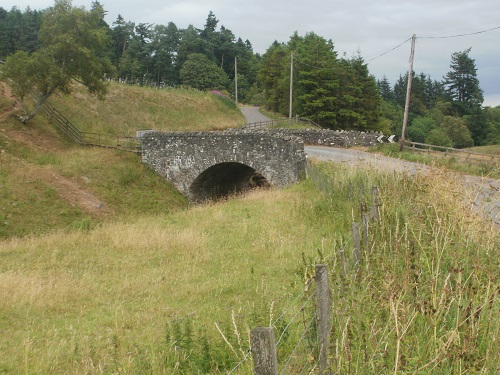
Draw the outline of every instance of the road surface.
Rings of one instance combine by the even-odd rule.
[[[271,121],[271,119],[264,115],[259,111],[259,107],[251,106],[241,106],[240,109],[244,116],[245,116],[246,120],[247,123],[251,123],[262,122]]]

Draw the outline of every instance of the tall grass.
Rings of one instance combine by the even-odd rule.
[[[71,121],[82,131],[115,135],[124,135],[135,136],[137,130],[154,129],[160,131],[195,131],[218,130],[237,127],[245,123],[244,118],[234,102],[211,93],[192,90],[167,88],[161,89],[133,86],[111,82],[106,98],[102,101],[88,94],[82,86],[74,85],[75,92],[70,96],[60,95],[50,99],[54,105]]]
[[[488,156],[481,160],[480,159],[468,160],[462,157],[458,157],[442,154],[438,152],[430,154],[420,151],[415,151],[407,147],[403,152],[399,152],[399,144],[383,144],[369,150],[375,152],[380,152],[387,156],[398,158],[409,161],[416,162],[454,171],[462,172],[468,174],[482,176],[492,178],[500,178],[500,165],[498,160],[493,160]],[[484,155],[493,155],[499,153],[500,146],[487,146],[479,148],[472,148],[473,152],[484,153]]]
[[[410,178],[390,175],[391,181],[381,182],[383,203],[380,222],[372,225],[370,247],[364,256],[361,280],[353,276],[344,280],[341,276],[341,259],[338,247],[332,262],[334,285],[333,317],[334,321],[332,369],[337,373],[409,373],[413,374],[426,373],[440,374],[461,373],[494,373],[498,370],[499,354],[498,335],[499,305],[498,301],[499,263],[498,259],[500,244],[498,230],[493,224],[485,225],[470,215],[468,210],[457,205],[450,182],[438,176],[423,178]]]
[[[333,188],[320,193],[310,180],[282,191],[257,191],[239,198],[180,211],[110,223],[86,230],[67,231],[35,237],[4,241],[0,246],[0,345],[0,369],[7,373],[225,373],[247,356],[249,330],[258,325],[270,325],[304,289],[317,262],[330,264],[333,296],[332,370],[339,373],[494,373],[498,368],[499,305],[498,300],[498,231],[456,204],[447,181],[440,176],[412,177],[321,166]],[[381,193],[380,221],[370,225],[370,247],[364,254],[361,274],[348,267],[346,277],[342,278],[340,250],[345,249],[347,261],[351,261],[350,227],[353,220],[359,220],[359,206],[370,202],[369,187],[378,185]],[[280,366],[286,361],[297,337],[292,329],[279,348]],[[237,373],[252,373],[249,358],[238,368]],[[279,334],[287,320],[276,325]]]

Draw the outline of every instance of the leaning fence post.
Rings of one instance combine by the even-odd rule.
[[[254,366],[254,375],[278,375],[278,370],[275,340],[274,331],[272,327],[257,327],[252,330],[250,335],[251,343],[251,348]]]
[[[369,215],[365,213],[365,214],[362,215],[362,224],[363,242],[363,246],[365,251],[368,250],[368,242],[369,234],[368,236],[369,226]]]
[[[319,360],[320,374],[328,374],[329,338],[331,328],[330,309],[330,303],[328,279],[328,269],[327,265],[321,264],[315,266],[316,295],[318,306],[318,328],[319,350]]]

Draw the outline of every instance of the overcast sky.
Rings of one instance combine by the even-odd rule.
[[[417,34],[414,69],[418,73],[423,72],[430,75],[433,80],[441,81],[444,75],[448,72],[452,53],[472,48],[469,56],[475,60],[480,84],[485,94],[485,105],[500,106],[500,0],[341,0],[311,0],[307,1],[285,0],[249,0],[245,1],[215,0],[99,0],[108,13],[106,21],[111,25],[119,14],[127,21],[138,23],[167,24],[172,21],[181,29],[191,24],[198,28],[203,28],[209,12],[213,11],[219,21],[219,27],[223,25],[238,37],[251,42],[255,52],[264,53],[274,40],[286,43],[296,30],[301,36],[310,31],[332,40],[339,55],[350,57],[359,51],[368,64],[370,73],[379,79],[385,75],[393,85],[400,74],[405,74],[409,67],[410,40],[388,54],[378,57]],[[28,6],[40,10],[54,5],[54,0],[2,0],[1,5],[5,10],[15,6],[23,10]],[[92,0],[73,0],[73,5],[90,8]],[[474,33],[478,34],[458,37],[428,39],[424,37],[445,37]]]

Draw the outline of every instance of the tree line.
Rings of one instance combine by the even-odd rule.
[[[367,64],[359,53],[351,57],[339,57],[333,42],[311,32],[303,36],[294,33],[286,43],[275,41],[263,55],[254,52],[250,41],[235,36],[231,30],[221,25],[213,12],[209,13],[202,29],[190,25],[183,30],[170,21],[165,26],[127,21],[120,14],[110,26],[104,20],[106,12],[98,1],[93,2],[90,10],[73,7],[70,0],[56,0],[53,7],[39,11],[27,8],[24,12],[15,7],[8,11],[0,7],[0,59],[7,61],[2,67],[4,77],[17,78],[16,89],[22,99],[31,84],[41,92],[37,105],[41,105],[55,91],[70,92],[71,79],[77,79],[98,95],[104,95],[107,90],[102,77],[117,79],[132,84],[163,86],[184,85],[202,90],[221,90],[234,97],[236,68],[237,72],[239,101],[263,106],[272,111],[288,115],[307,117],[325,127],[335,129],[377,130],[386,133],[400,134],[408,75],[402,75],[392,87],[386,77],[379,80],[369,73]],[[449,73],[439,82],[424,73],[414,73],[407,138],[415,141],[456,147],[500,143],[500,108],[483,108],[483,94],[478,82],[476,68],[470,49],[452,54]],[[26,111],[24,118],[27,122],[33,111]]]

